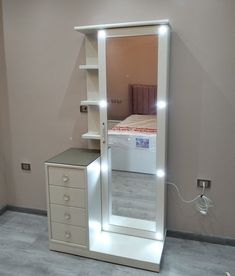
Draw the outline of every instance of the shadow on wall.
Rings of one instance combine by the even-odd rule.
[[[82,133],[87,132],[87,114],[81,113],[79,108],[81,100],[85,100],[87,96],[86,95],[86,74],[85,70],[79,70],[79,65],[85,63],[85,40],[83,40],[82,44],[78,46],[78,57],[77,57],[74,65],[66,92],[62,103],[59,112],[59,118],[63,121],[65,121],[70,124],[72,123],[72,132],[69,138],[71,141],[71,146],[76,148],[79,144],[79,147],[87,148],[87,141],[81,138]]]
[[[10,171],[10,165],[12,162],[11,140],[10,129],[9,106],[8,91],[7,83],[6,66],[5,56],[4,41],[3,29],[2,14],[2,6],[0,1],[0,61],[0,208],[8,203],[7,201],[8,183],[12,183],[12,175]]]

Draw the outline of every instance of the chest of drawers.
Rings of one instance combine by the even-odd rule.
[[[88,167],[99,158],[99,154],[97,151],[87,150],[71,149],[47,161],[45,165],[46,173],[47,195],[48,216],[49,228],[49,238],[51,243],[56,242],[70,246],[73,245],[80,248],[85,249],[89,247],[88,214],[88,198],[87,186],[89,181],[88,172]]]

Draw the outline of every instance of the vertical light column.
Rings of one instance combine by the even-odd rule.
[[[100,142],[101,156],[101,172],[102,202],[102,220],[103,230],[107,230],[105,226],[109,225],[109,201],[108,192],[109,188],[108,177],[108,146],[107,123],[107,98],[106,75],[106,34],[105,30],[98,30],[98,54],[99,76],[99,85],[100,107],[100,128],[101,138]]]
[[[159,36],[158,45],[158,80],[157,105],[156,103],[157,111],[157,139],[156,144],[157,164],[157,169],[156,174],[157,178],[156,197],[156,239],[160,240],[164,240],[166,228],[165,227],[166,202],[165,198],[166,198],[166,159],[167,151],[166,153],[167,130],[167,110],[168,88],[169,62],[169,41],[170,33],[169,26],[163,25],[158,27],[158,38]]]

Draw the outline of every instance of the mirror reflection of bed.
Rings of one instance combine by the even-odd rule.
[[[152,221],[156,221],[156,129],[157,125],[156,121],[157,73],[157,36],[149,35],[143,36],[109,38],[106,45],[107,53],[107,89],[108,111],[108,142],[110,149],[110,199],[110,211],[113,216]]]

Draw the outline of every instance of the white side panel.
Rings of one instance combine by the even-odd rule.
[[[96,237],[96,233],[101,231],[101,196],[100,175],[100,158],[96,160],[91,164],[87,167],[87,191],[88,199],[87,197],[88,203],[88,214],[89,234],[89,244],[91,244]]]

